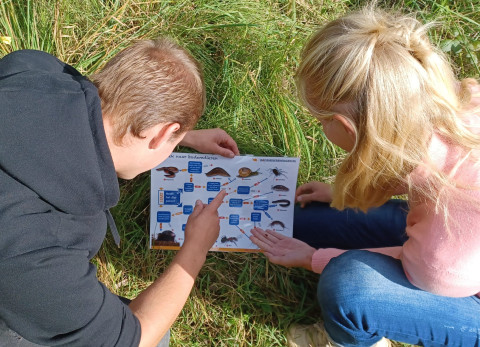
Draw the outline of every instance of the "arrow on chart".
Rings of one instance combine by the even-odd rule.
[[[249,238],[251,237],[242,229],[237,225],[237,228],[241,231],[239,232],[243,232],[241,233],[245,235]]]
[[[271,219],[272,220],[274,219],[267,213],[269,212],[263,211],[267,217]]]
[[[269,178],[266,178],[258,182],[251,186],[250,185],[251,188],[257,186],[264,181],[268,179]]]
[[[268,192],[263,194],[256,195],[252,197],[244,199],[245,200],[243,201],[252,199],[267,195],[273,193],[273,191],[270,191],[272,192]]]
[[[224,183],[224,184],[221,185],[224,186],[225,186],[235,181],[237,179],[235,178],[233,179],[229,179],[229,182]]]

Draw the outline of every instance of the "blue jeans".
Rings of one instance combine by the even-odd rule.
[[[317,294],[327,332],[334,341],[344,346],[370,346],[383,337],[406,343],[428,346],[480,346],[480,299],[476,296],[461,298],[442,297],[416,288],[406,278],[400,261],[385,255],[354,249],[394,246],[401,246],[406,239],[405,229],[407,205],[404,201],[392,200],[383,206],[371,210],[366,214],[349,210],[341,211],[333,210],[326,204],[317,203],[295,210],[294,237],[304,241],[316,248],[336,247],[350,250],[338,257],[332,259],[326,267],[320,277]]]

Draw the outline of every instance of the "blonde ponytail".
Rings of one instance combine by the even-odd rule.
[[[330,22],[314,34],[304,48],[296,78],[300,99],[317,118],[329,119],[334,113],[331,109],[338,104],[349,104],[351,112],[343,115],[350,119],[356,131],[356,144],[341,165],[335,179],[332,207],[340,209],[351,207],[363,210],[385,203],[399,185],[405,185],[420,191],[425,198],[436,201],[438,195],[436,189],[444,184],[448,184],[448,178],[439,171],[432,175],[434,182],[428,186],[437,188],[413,187],[407,176],[424,161],[432,135],[436,132],[455,143],[468,149],[478,148],[480,140],[465,128],[457,114],[469,99],[467,88],[458,84],[449,62],[443,54],[430,43],[427,34],[428,27],[411,17],[390,14],[370,7]]]

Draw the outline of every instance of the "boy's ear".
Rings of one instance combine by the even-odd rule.
[[[170,141],[175,132],[177,132],[180,128],[180,123],[167,123],[165,124],[160,124],[154,127],[149,131],[151,131],[149,145],[149,149],[155,150],[161,147],[161,145],[167,141]]]
[[[345,131],[353,140],[355,143],[356,136],[355,129],[351,121],[344,116],[340,114],[335,114],[333,117],[333,119],[339,122],[343,127]]]

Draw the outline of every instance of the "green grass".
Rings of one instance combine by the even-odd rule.
[[[0,43],[0,57],[14,50],[25,48],[40,49],[51,53],[74,66],[83,73],[90,74],[100,68],[116,53],[137,39],[168,35],[187,47],[204,65],[208,96],[208,106],[198,128],[222,127],[234,137],[243,153],[274,156],[285,155],[301,157],[299,183],[325,179],[333,174],[333,165],[342,152],[327,142],[313,119],[298,105],[293,80],[293,76],[302,44],[317,26],[365,3],[365,1],[319,0],[278,1],[268,0],[247,1],[237,0],[212,1],[204,0],[153,1],[141,0],[0,0],[0,37],[11,37],[11,44]],[[288,269],[271,264],[260,254],[212,253],[208,258],[189,300],[172,330],[172,346],[285,346],[284,329],[293,322],[310,323],[316,321],[320,313],[315,301],[316,275],[300,269]],[[99,270],[99,277],[117,294],[133,297],[150,284],[168,265],[175,253],[167,251],[149,251],[148,246],[149,206],[149,173],[130,181],[121,182],[121,203],[113,210],[122,239],[122,246],[118,249],[108,237],[95,260]],[[459,77],[480,77],[478,61],[480,46],[480,5],[468,0],[394,0],[382,2],[409,12],[416,11],[420,18],[442,22],[431,34],[432,40],[448,53],[457,66]]]

